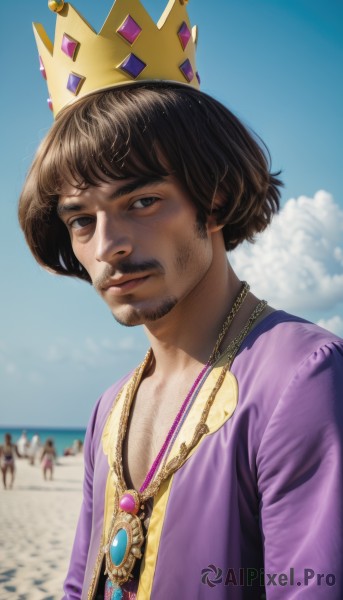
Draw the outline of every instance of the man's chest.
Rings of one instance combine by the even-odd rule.
[[[163,450],[164,444],[167,451],[169,446],[165,443],[183,401],[184,388],[181,384],[178,389],[170,387],[163,390],[153,390],[147,386],[141,386],[133,402],[123,447],[123,464],[127,484],[138,490],[144,481],[157,456],[162,449],[162,464],[167,455]]]

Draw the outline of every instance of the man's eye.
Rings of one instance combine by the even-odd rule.
[[[92,217],[78,217],[69,222],[69,227],[73,229],[81,229],[85,227],[86,227],[93,222],[93,221]]]
[[[156,203],[159,199],[158,197],[145,197],[135,201],[132,205],[133,208],[139,208],[137,209],[147,208],[151,206]]]

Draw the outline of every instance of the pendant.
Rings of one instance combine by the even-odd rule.
[[[119,503],[120,507],[111,527],[109,538],[109,542],[106,547],[105,555],[106,561],[106,569],[108,576],[113,584],[120,586],[129,580],[136,561],[142,557],[141,547],[144,541],[144,536],[140,518],[136,514],[139,508],[139,498],[137,492],[131,490],[123,494]]]

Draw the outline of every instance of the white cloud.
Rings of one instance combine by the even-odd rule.
[[[100,351],[100,350],[99,346],[96,341],[89,337],[85,340],[85,342],[84,349],[89,353],[94,356],[99,355]]]
[[[322,327],[343,338],[343,318],[337,315],[327,319],[320,319],[317,324]]]
[[[304,196],[288,200],[283,208],[266,231],[258,237],[255,244],[244,244],[236,249],[229,257],[232,265],[239,276],[249,282],[253,291],[260,297],[266,298],[272,306],[291,311],[327,310],[332,308],[343,299],[343,212],[330,194],[324,191],[318,191],[313,198]]]
[[[120,350],[129,351],[133,350],[138,347],[137,346],[137,342],[133,336],[123,336],[118,342],[118,346]]]
[[[107,338],[98,340],[88,337],[82,341],[76,340],[70,340],[62,338],[56,340],[45,350],[44,359],[49,362],[54,363],[66,362],[73,363],[82,367],[94,367],[110,365],[118,355],[130,353],[133,349],[137,348],[137,344],[133,336],[124,336],[119,338],[111,340]]]
[[[113,353],[117,353],[122,350],[126,351],[130,351],[138,347],[137,340],[133,335],[123,335],[115,337],[113,340],[107,339],[109,338],[102,339],[100,343],[102,348],[109,351]]]
[[[4,341],[0,340],[0,365],[3,370],[8,376],[12,376],[17,374],[17,367],[13,359],[12,359],[10,350],[7,346]]]
[[[5,364],[5,372],[10,375],[14,375],[16,373],[17,369],[15,364],[11,362],[9,362]]]
[[[39,372],[35,371],[31,371],[30,373],[29,371],[28,378],[29,382],[35,385],[40,386],[44,384],[45,383],[45,379]]]
[[[54,362],[52,363],[62,362],[67,359],[67,354],[66,349],[62,343],[61,342],[57,342],[53,344],[52,344],[46,349],[44,357],[48,362]]]

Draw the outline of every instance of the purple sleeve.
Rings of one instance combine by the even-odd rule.
[[[64,594],[61,600],[80,600],[81,596],[90,540],[92,524],[93,496],[93,436],[100,399],[94,409],[90,420],[87,429],[84,446],[84,462],[85,466],[83,488],[83,499],[74,542],[70,562],[69,568],[66,579],[64,583]]]
[[[265,557],[265,582],[267,599],[289,598],[303,600],[341,600],[343,596],[342,498],[343,394],[343,346],[338,342],[322,347],[305,360],[294,374],[278,403],[264,433],[257,456],[257,469],[261,514],[261,525]],[[270,377],[278,376],[271,372]]]

